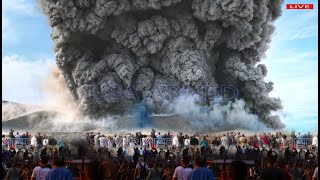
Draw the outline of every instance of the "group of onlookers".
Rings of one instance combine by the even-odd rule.
[[[84,157],[96,160],[96,166],[92,164],[93,169],[97,169],[96,178],[127,179],[210,179],[218,178],[235,179],[308,179],[317,178],[317,165],[318,139],[317,135],[285,134],[278,132],[274,134],[268,133],[245,135],[238,132],[231,132],[219,135],[210,136],[197,134],[189,135],[181,133],[174,135],[170,132],[163,134],[154,130],[149,134],[135,133],[117,134],[113,136],[109,136],[98,133],[88,133],[83,137],[78,137],[84,148],[71,142],[38,133],[32,137],[28,132],[21,137],[18,131],[15,136],[12,129],[8,136],[2,135],[2,178],[11,179],[59,179],[62,174],[67,180],[76,174],[74,170],[65,168],[63,164],[63,158],[79,158]],[[232,159],[225,168],[211,162],[217,159]],[[72,156],[71,150],[72,146],[79,152],[76,156]],[[31,141],[19,141],[20,138],[29,138]],[[253,161],[253,165],[246,164],[247,159]],[[8,140],[12,140],[9,146]]]

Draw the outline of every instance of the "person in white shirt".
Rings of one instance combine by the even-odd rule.
[[[163,137],[159,131],[158,134],[156,137],[159,138],[163,138]]]
[[[190,158],[186,156],[187,157],[184,157],[182,161],[181,166],[178,166],[175,170],[173,176],[173,180],[187,180],[189,175],[192,171],[192,169],[188,167],[188,166],[190,162]]]
[[[312,145],[316,147],[318,147],[318,135],[316,135],[312,140]]]
[[[144,150],[145,149],[141,148],[139,150],[139,155],[142,156],[144,155]]]
[[[44,137],[43,142],[43,146],[46,147],[49,145],[49,141],[47,137]]]
[[[40,161],[39,166],[35,167],[31,176],[31,180],[45,180],[46,178],[47,173],[51,170],[51,169],[47,167],[48,161],[48,159],[43,157]]]
[[[123,142],[123,149],[127,149],[127,145],[128,141],[127,142],[127,137],[123,137],[122,144]]]
[[[33,135],[31,139],[30,142],[31,140],[30,145],[32,145],[34,147],[38,147],[37,140],[38,139],[34,136]]]
[[[229,144],[229,138],[224,134],[222,138],[221,136],[221,145],[225,147],[226,148],[228,148]]]
[[[20,136],[19,132],[17,132],[15,138],[21,138],[21,134]]]
[[[178,136],[174,136],[173,141],[172,139],[172,144],[174,147],[178,147],[179,143],[178,140]]]
[[[185,147],[189,147],[190,143],[190,141],[189,137],[186,137],[185,141],[184,139],[184,145]]]

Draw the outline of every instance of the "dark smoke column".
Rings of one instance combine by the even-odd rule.
[[[282,108],[280,99],[268,97],[273,88],[273,82],[263,82],[267,72],[265,65],[259,63],[268,47],[274,28],[273,23],[281,14],[281,5],[284,0],[71,0],[39,0],[43,12],[48,16],[52,30],[52,38],[55,44],[56,62],[66,81],[68,88],[78,103],[83,113],[97,116],[107,113],[120,113],[135,102],[134,96],[123,96],[118,92],[126,92],[128,86],[134,86],[141,100],[151,108],[153,112],[160,113],[170,112],[173,108],[172,102],[176,96],[166,85],[177,86],[188,86],[195,89],[209,82],[219,84],[232,84],[239,89],[240,96],[253,114],[257,114],[266,125],[273,128],[280,128],[284,127],[278,116],[271,116],[271,112]],[[90,97],[89,86],[94,90],[95,98]]]

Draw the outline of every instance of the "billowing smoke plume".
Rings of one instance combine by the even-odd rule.
[[[74,99],[77,101],[78,107],[83,113],[98,116],[106,113],[121,113],[137,102],[144,103],[155,113],[170,113],[173,109],[173,102],[180,93],[175,93],[167,86],[182,87],[187,86],[193,89],[210,84],[229,84],[238,88],[240,101],[234,103],[243,106],[269,127],[276,128],[284,127],[278,116],[271,116],[271,112],[283,108],[279,99],[269,97],[269,93],[273,88],[273,82],[263,82],[267,72],[266,65],[258,64],[268,47],[274,28],[273,23],[281,14],[281,5],[284,0],[71,0],[39,0],[43,12],[48,16],[52,30],[52,38],[55,44],[56,62]]]

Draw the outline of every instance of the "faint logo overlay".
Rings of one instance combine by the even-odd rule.
[[[239,95],[239,91],[235,86],[231,85],[212,85],[200,86],[195,89],[188,86],[180,87],[173,85],[162,85],[153,88],[155,89],[160,88],[165,91],[171,93],[172,96],[175,97],[188,94],[193,95],[197,95],[198,99],[197,100],[198,102],[213,103],[220,102],[218,103],[224,102],[228,102],[233,101],[237,99]],[[89,85],[89,96],[93,102],[99,103],[106,102],[112,103],[124,101],[127,99],[132,99],[136,102],[141,102],[142,98],[134,86],[123,87],[119,85],[112,86],[96,89],[94,89],[98,87],[92,86],[94,85]],[[213,97],[219,97],[219,101],[215,101]]]

